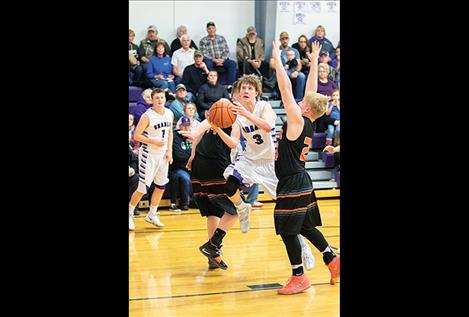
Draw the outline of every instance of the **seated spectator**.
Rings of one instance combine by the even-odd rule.
[[[182,47],[174,52],[172,57],[171,62],[173,66],[173,71],[174,75],[182,79],[184,70],[188,66],[194,64],[194,54],[195,50],[189,47],[190,41],[190,37],[187,35],[183,35],[181,38]]]
[[[336,59],[332,60],[330,57],[328,52],[326,51],[322,51],[319,56],[319,61],[320,65],[321,63],[329,65],[329,72],[328,79],[331,81],[335,82],[336,75],[336,71],[335,66],[337,65],[337,61]]]
[[[236,62],[229,59],[229,49],[225,37],[220,35],[216,35],[216,27],[214,22],[208,22],[206,26],[208,35],[202,38],[199,45],[202,52],[203,52],[206,65],[210,70],[214,70],[217,67],[223,67],[227,72],[227,85],[232,85],[236,79],[237,71],[236,66]]]
[[[189,131],[197,131],[200,123],[198,119],[199,117],[197,111],[196,105],[191,102],[184,105],[184,116],[182,117],[177,121],[175,129],[179,130],[180,125],[182,122],[182,118],[185,117],[189,118],[191,121],[191,130]]]
[[[335,68],[336,75],[335,78],[335,83],[336,83],[338,88],[340,89],[340,47],[339,45],[336,49],[336,55],[335,59],[337,62]]]
[[[136,105],[130,109],[130,115],[131,113],[134,117],[134,122],[135,126],[137,125],[141,117],[146,111],[149,108],[153,106],[151,95],[152,89],[148,89],[144,90],[138,100]]]
[[[335,147],[330,145],[327,145],[323,150],[323,152],[330,152],[334,153],[334,165],[335,169],[340,171],[340,145]]]
[[[333,81],[329,80],[330,66],[329,65],[324,63],[320,63],[318,66],[318,83],[317,92],[324,95],[329,97],[329,100],[332,95],[332,93],[337,87],[335,83]]]
[[[300,55],[301,64],[302,64],[301,70],[305,75],[307,77],[309,73],[310,67],[310,61],[306,53],[310,53],[311,51],[310,47],[308,45],[308,40],[306,36],[307,35],[300,35],[299,39],[298,37],[298,42],[293,44],[292,47],[293,48],[297,49]]]
[[[187,169],[186,166],[192,150],[192,142],[188,139],[176,131],[173,135],[173,162],[169,167],[169,172],[168,176],[170,180],[169,184],[171,197],[170,210],[174,211],[187,210],[188,211],[191,193],[191,180],[190,173]],[[191,120],[184,116],[181,119],[181,123],[179,129],[183,131],[191,131]],[[176,205],[178,192],[180,197],[180,210]]]
[[[164,89],[168,88],[174,94],[176,85],[175,82],[177,79],[172,72],[173,68],[171,62],[171,58],[166,54],[165,47],[164,43],[158,42],[155,48],[154,54],[149,60],[146,74],[147,78],[151,81],[154,87]]]
[[[297,61],[297,65],[295,69],[289,74],[292,84],[294,96],[296,100],[302,100],[304,96],[305,87],[306,83],[306,78],[305,74],[301,72],[301,62],[299,53],[296,49],[291,47],[288,45],[289,41],[289,36],[287,32],[281,32],[280,37],[281,47],[280,45],[282,65],[283,63],[284,67],[288,61],[287,50],[291,50],[295,53],[295,58]],[[275,70],[275,62],[273,58],[270,61],[270,67]]]
[[[256,28],[253,26],[248,27],[246,36],[242,38],[238,39],[237,44],[236,50],[236,54],[238,62],[238,67],[240,75],[247,74],[255,74],[261,77],[267,77],[270,75],[269,72],[268,64],[265,60],[265,54],[264,43],[262,39],[257,37]]]
[[[335,57],[335,49],[331,41],[329,40],[325,37],[326,33],[325,29],[322,25],[318,25],[316,29],[315,30],[315,35],[310,38],[308,44],[311,48],[312,42],[317,41],[322,47],[321,46],[321,51],[326,51],[328,52],[330,57],[333,58]]]
[[[176,39],[173,40],[170,46],[171,56],[173,55],[175,51],[176,51],[182,47],[181,42],[181,37],[186,34],[187,34],[187,30],[186,26],[182,25],[180,25],[177,29],[177,35]],[[197,50],[198,48],[196,44],[195,44],[193,40],[190,40],[190,45],[189,47],[194,49]]]
[[[158,31],[155,25],[150,25],[147,29],[147,35],[145,39],[141,41],[138,51],[138,55],[140,56],[140,62],[144,69],[144,73],[146,73],[148,63],[150,59],[154,54],[157,42],[163,42],[165,46],[165,52],[169,52],[170,48],[164,39],[158,38]]]
[[[188,92],[192,93],[193,96],[197,97],[198,92],[201,86],[207,82],[207,76],[209,71],[206,65],[203,61],[203,53],[199,50],[194,51],[194,64],[187,66],[184,70],[182,79],[180,83],[184,84]]]
[[[138,53],[138,46],[132,42],[135,40],[135,32],[129,28],[129,70],[131,74],[131,80],[133,85],[138,86],[142,86],[142,82],[144,79],[144,70],[142,65],[140,65],[140,57]]]
[[[328,106],[326,113],[330,118],[334,120],[334,123],[328,125],[328,131],[326,135],[326,145],[331,145],[334,137],[334,144],[337,145],[340,139],[340,91],[337,89],[333,91],[331,101],[329,101]]]
[[[211,106],[215,102],[222,98],[229,98],[229,94],[226,88],[222,85],[218,83],[218,73],[212,69],[207,76],[207,82],[201,86],[197,95],[197,103],[199,116],[201,120],[205,120],[205,113]]]
[[[129,202],[132,195],[135,190],[137,189],[138,185],[139,178],[138,169],[138,158],[134,152],[133,152],[131,147],[129,145]],[[135,230],[130,228],[133,221],[132,217],[129,217],[129,229],[131,230]],[[134,215],[139,215],[140,213],[136,207],[134,210]],[[135,228],[135,226],[132,227]]]
[[[174,125],[184,114],[184,109],[186,104],[190,102],[193,98],[192,94],[187,92],[184,84],[179,84],[176,88],[176,93],[175,100],[171,102],[169,109],[173,112],[174,116]],[[196,118],[199,119],[198,114],[196,114]]]

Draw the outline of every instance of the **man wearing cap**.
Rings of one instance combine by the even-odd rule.
[[[203,60],[204,59],[202,51],[196,50],[193,57],[194,63],[190,65],[185,67],[182,78],[181,83],[185,85],[187,91],[193,94],[193,96],[197,96],[198,91],[203,84],[207,82],[207,76],[209,71],[206,65]]]
[[[174,133],[173,138],[173,162],[169,167],[168,175],[169,179],[171,201],[170,206],[170,210],[175,211],[181,211],[176,205],[178,193],[180,197],[180,206],[182,210],[188,210],[191,193],[191,180],[190,173],[186,167],[188,160],[191,155],[192,147],[191,141],[179,133]],[[180,121],[179,129],[182,131],[191,131],[191,119],[185,116],[182,116]]]
[[[192,93],[189,92],[188,93],[184,84],[178,84],[176,88],[176,95],[175,100],[171,102],[169,109],[173,112],[174,116],[174,125],[184,114],[184,106],[188,103],[194,101],[195,101],[195,97],[193,97]],[[198,114],[196,112],[195,115],[195,119],[199,120]]]
[[[182,78],[184,69],[189,65],[194,64],[194,55],[195,49],[190,48],[191,38],[186,34],[181,36],[182,47],[174,52],[172,57],[171,62],[173,66],[173,73],[177,76]]]
[[[155,46],[158,41],[163,42],[165,47],[165,52],[170,52],[170,48],[166,41],[162,38],[158,38],[158,31],[155,25],[150,25],[147,29],[147,37],[143,40],[141,40],[138,52],[139,56],[141,56],[141,61],[144,66],[145,67],[149,60],[154,54]],[[145,70],[146,72],[146,67]]]
[[[236,79],[236,62],[229,59],[229,49],[225,37],[221,35],[216,35],[216,27],[214,22],[208,22],[206,26],[208,35],[202,38],[199,45],[201,50],[204,54],[205,62],[207,66],[210,70],[215,69],[215,67],[224,67],[227,71],[227,85],[232,85]]]
[[[281,44],[280,48],[281,54],[281,60],[284,67],[288,61],[287,51],[290,50],[295,53],[295,57],[297,61],[296,69],[292,72],[289,75],[293,87],[294,97],[297,100],[302,100],[304,96],[305,91],[306,79],[305,74],[301,72],[302,65],[299,52],[294,48],[293,48],[288,45],[289,41],[289,34],[286,32],[280,32],[280,40]],[[270,61],[271,68],[275,69],[275,62],[273,58]]]
[[[265,55],[264,43],[262,39],[257,37],[256,29],[253,25],[247,28],[246,36],[237,40],[236,54],[238,62],[238,67],[241,75],[246,74],[256,74],[260,76],[267,76],[268,68],[268,63],[264,61]]]

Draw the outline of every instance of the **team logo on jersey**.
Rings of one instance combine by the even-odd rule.
[[[257,130],[259,130],[259,128],[258,127],[254,125],[249,125],[251,126],[247,126],[242,128],[244,132],[249,133],[253,132]]]
[[[155,131],[157,129],[168,127],[172,126],[171,125],[171,123],[169,122],[164,122],[156,124],[154,126]]]

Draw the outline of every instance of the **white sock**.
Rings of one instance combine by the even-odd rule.
[[[132,216],[134,215],[135,206],[134,206],[129,203],[129,215]]]
[[[332,252],[332,248],[331,250],[330,246],[327,246],[325,250],[320,253],[323,253],[328,252]]]
[[[157,210],[158,206],[154,206],[150,205],[149,214],[152,215],[152,216],[157,214]]]
[[[239,210],[245,207],[246,204],[244,202],[241,198],[241,196],[238,201],[239,202],[234,203],[235,206],[237,210]]]

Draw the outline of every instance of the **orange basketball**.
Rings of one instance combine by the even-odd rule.
[[[221,128],[227,128],[231,126],[236,120],[237,116],[232,110],[233,105],[227,98],[223,98],[212,104],[209,110],[209,115],[210,121],[216,125]]]

